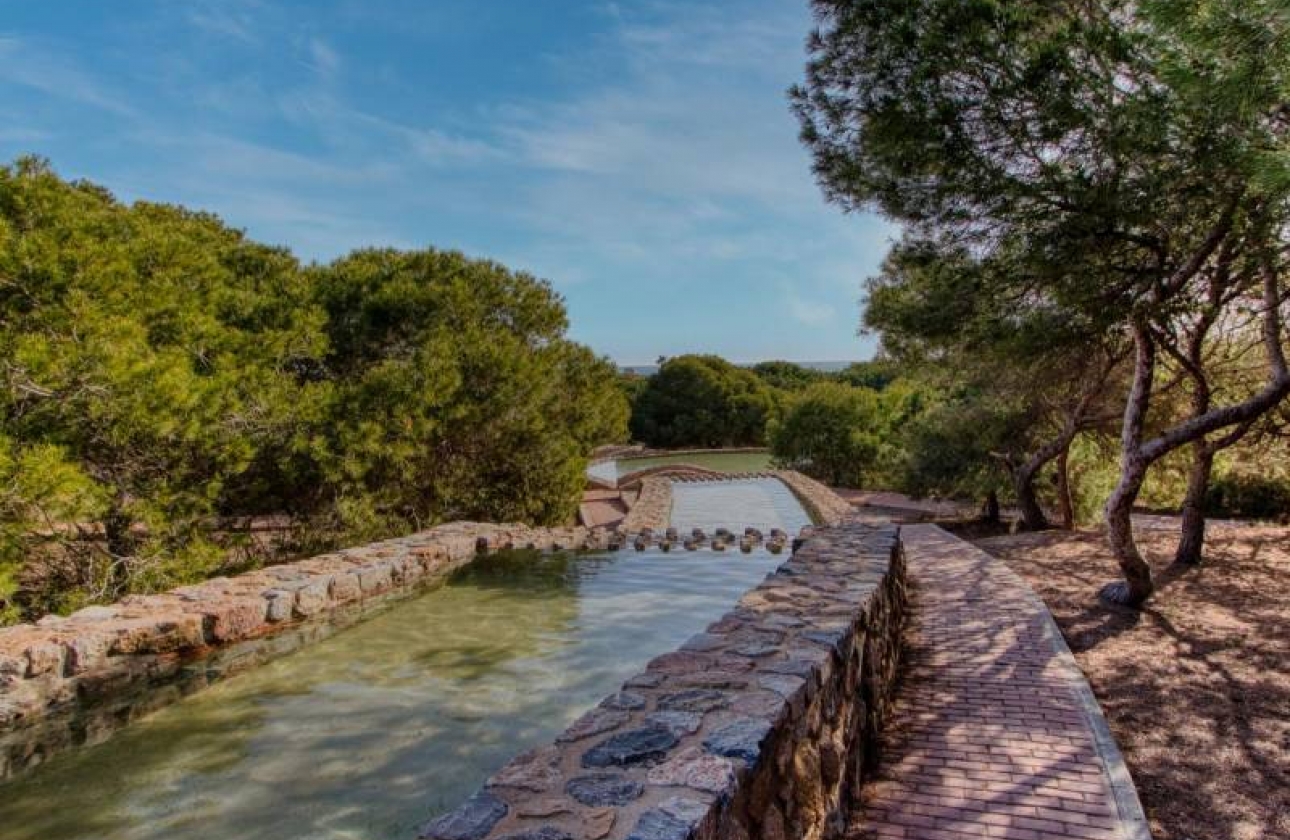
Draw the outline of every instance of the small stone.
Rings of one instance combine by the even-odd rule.
[[[761,670],[772,673],[794,676],[804,679],[812,677],[815,673],[815,664],[799,659],[789,659],[784,661],[767,662],[759,666]]]
[[[641,673],[631,678],[624,683],[625,688],[655,688],[662,684],[664,680],[663,675],[655,673]]]
[[[725,695],[719,691],[707,689],[693,689],[663,696],[659,700],[657,706],[661,710],[696,712],[702,713],[725,707],[728,702]]]
[[[643,785],[639,782],[626,777],[608,774],[598,774],[572,778],[566,785],[565,792],[581,804],[588,806],[622,806],[640,797],[643,792]]]
[[[774,674],[760,676],[757,683],[762,687],[776,693],[785,698],[791,697],[804,686],[806,680],[795,676]]]
[[[630,714],[624,711],[602,708],[595,708],[587,712],[571,725],[557,738],[558,742],[566,743],[576,741],[612,730],[626,723],[630,718]]]
[[[548,818],[572,814],[572,809],[566,799],[553,797],[532,799],[525,798],[515,806],[515,812],[518,817],[525,818]]]
[[[846,628],[839,629],[821,630],[804,632],[800,634],[801,638],[835,649],[840,646],[846,635]]]
[[[626,840],[687,840],[690,836],[692,825],[660,810],[649,810],[642,815],[631,832],[627,836]]]
[[[778,646],[774,644],[760,643],[753,643],[735,647],[731,652],[737,655],[753,658],[765,657],[775,653],[779,650]]]
[[[582,757],[582,765],[588,767],[629,766],[663,758],[678,742],[677,736],[667,729],[659,726],[648,726],[614,735],[587,751]]]
[[[419,836],[425,840],[482,840],[506,814],[508,810],[506,804],[492,794],[485,792],[478,792],[455,810],[434,819],[423,826]]]
[[[701,633],[693,636],[681,646],[681,650],[700,652],[708,652],[722,647],[730,641],[721,635],[709,633]]]
[[[683,751],[649,771],[647,779],[651,785],[684,787],[719,794],[723,794],[731,790],[735,782],[734,764],[727,758],[709,754],[696,747],[692,747]]]
[[[592,811],[582,820],[581,826],[588,840],[600,840],[610,834],[617,820],[617,810],[613,808],[600,808]]]
[[[546,791],[557,785],[560,778],[558,763],[560,754],[556,747],[550,746],[523,753],[491,777],[486,784],[490,787],[510,787],[536,792]]]
[[[566,830],[550,825],[546,825],[533,829],[529,829],[505,835],[500,840],[573,840],[572,835]]]
[[[755,762],[760,755],[762,743],[770,732],[771,726],[769,722],[753,718],[744,718],[724,726],[717,730],[703,742],[705,748],[714,754],[730,758],[738,758],[750,763]]]
[[[263,594],[266,604],[266,620],[273,623],[288,621],[292,616],[292,610],[294,597],[292,593],[281,590],[269,590]]]
[[[691,734],[698,730],[702,722],[702,714],[693,712],[670,710],[652,713],[646,717],[646,723],[662,726],[679,736]]]
[[[638,693],[627,691],[620,691],[602,701],[600,706],[606,709],[631,711],[643,709],[646,704],[645,698]]]
[[[660,803],[659,810],[682,821],[692,824],[696,823],[706,817],[710,809],[710,804],[694,799],[675,796]]]

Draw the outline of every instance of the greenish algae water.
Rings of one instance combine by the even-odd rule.
[[[655,655],[673,649],[721,615],[783,559],[766,553],[649,553],[540,557],[525,553],[498,554],[464,567],[442,587],[401,603],[315,645],[214,686],[126,728],[102,745],[63,755],[0,788],[0,837],[10,840],[389,840],[413,837],[423,821],[458,804],[515,754],[551,739]]]
[[[611,481],[633,472],[653,467],[680,464],[690,464],[722,472],[760,472],[771,468],[771,455],[767,452],[711,452],[713,453],[678,454],[663,456],[617,460],[595,464],[588,468],[588,473],[595,477]]]

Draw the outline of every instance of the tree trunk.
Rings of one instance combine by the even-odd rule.
[[[1014,473],[1014,487],[1025,529],[1029,531],[1041,531],[1046,530],[1051,526],[1038,500],[1035,488],[1035,473],[1024,469]]]
[[[1105,517],[1109,544],[1124,579],[1107,584],[1099,593],[1102,598],[1114,603],[1132,606],[1140,605],[1152,594],[1154,587],[1150,568],[1137,549],[1132,529],[1132,510],[1153,459],[1142,452],[1142,438],[1150,402],[1156,363],[1156,348],[1147,328],[1142,323],[1134,323],[1135,357],[1133,383],[1125,408],[1121,442],[1120,479],[1105,505]]]
[[[991,524],[998,524],[1000,521],[1000,506],[997,493],[995,490],[990,490],[984,502],[981,515],[984,522]]]
[[[1193,448],[1193,459],[1188,478],[1188,485],[1182,508],[1182,520],[1179,545],[1173,562],[1184,565],[1198,565],[1202,560],[1206,526],[1205,515],[1205,501],[1212,472],[1215,453],[1206,441],[1197,441]]]
[[[1103,598],[1122,605],[1137,606],[1144,602],[1154,591],[1151,569],[1139,552],[1134,538],[1132,524],[1132,510],[1146,475],[1148,464],[1139,457],[1132,457],[1122,469],[1121,478],[1107,502],[1105,512],[1109,544],[1125,579],[1105,585],[1100,594]]]
[[[1069,451],[1069,445],[1059,453],[1056,468],[1057,493],[1062,527],[1066,531],[1074,528],[1074,507],[1069,477],[1069,467],[1068,463]]]
[[[115,598],[127,594],[129,587],[128,558],[134,556],[137,550],[137,537],[132,531],[134,519],[117,504],[113,504],[103,520],[104,536],[111,563],[105,583],[108,592]]]

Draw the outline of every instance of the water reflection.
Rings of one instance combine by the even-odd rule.
[[[518,552],[479,560],[456,574],[446,586],[404,603],[302,651],[216,685],[127,728],[102,745],[58,757],[48,765],[0,788],[0,834],[8,840],[134,840],[290,838],[410,838],[423,820],[458,803],[515,753],[548,740],[657,653],[671,649],[719,615],[779,561],[768,554],[645,554],[545,557]]]

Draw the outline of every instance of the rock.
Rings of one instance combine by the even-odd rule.
[[[737,655],[752,658],[759,658],[769,656],[779,651],[778,645],[766,643],[751,643],[738,646],[733,648],[731,652]]]
[[[582,765],[588,767],[630,766],[660,759],[679,742],[677,736],[662,726],[647,726],[614,735],[587,751],[582,757]]]
[[[26,648],[25,653],[27,661],[26,676],[33,677],[49,674],[62,674],[64,666],[63,662],[64,652],[63,647],[51,640],[33,642]]]
[[[617,819],[617,810],[613,808],[599,808],[592,811],[582,820],[581,827],[588,840],[600,840],[608,835],[612,831]]]
[[[650,769],[647,779],[651,785],[685,787],[718,794],[723,794],[731,790],[735,782],[735,769],[730,759],[710,754],[697,747],[692,747],[680,752],[660,765]]]
[[[353,573],[339,574],[332,577],[329,588],[329,597],[336,602],[347,602],[358,600],[362,595],[362,591],[359,574]]]
[[[682,821],[692,824],[696,823],[706,817],[710,809],[710,804],[695,799],[675,796],[660,803],[659,810]]]
[[[693,689],[672,694],[665,695],[658,700],[657,706],[659,710],[672,711],[698,712],[702,713],[725,707],[728,703],[726,695],[719,691],[708,689]]]
[[[573,810],[568,801],[562,798],[554,797],[531,799],[526,797],[515,805],[515,812],[518,817],[525,818],[548,818],[572,814]]]
[[[664,680],[663,675],[656,673],[641,673],[631,678],[624,683],[624,686],[628,688],[657,688]]]
[[[207,641],[223,644],[248,638],[256,633],[265,623],[266,604],[261,597],[221,597],[209,602],[199,602],[193,611],[203,616]]]
[[[646,702],[645,698],[638,693],[627,691],[621,691],[602,700],[600,707],[613,710],[633,711],[645,708]]]
[[[493,828],[507,813],[508,809],[505,803],[492,794],[485,792],[478,792],[455,810],[434,819],[424,825],[419,835],[424,840],[482,840]]]
[[[565,786],[565,792],[581,804],[588,806],[622,806],[640,797],[644,789],[640,782],[626,777],[609,774],[596,774],[572,778]]]
[[[678,711],[673,710],[656,712],[646,716],[646,723],[665,727],[676,735],[681,736],[694,733],[698,730],[702,722],[702,714],[694,712]]]
[[[328,588],[329,582],[329,577],[322,577],[311,581],[297,589],[293,611],[297,617],[304,618],[317,614],[325,609],[329,604]]]
[[[730,641],[724,636],[705,632],[694,635],[681,646],[681,650],[699,652],[708,652],[722,647]]]
[[[626,840],[685,840],[689,838],[692,825],[660,810],[656,809],[645,812],[640,818],[633,829],[627,836]]]
[[[758,685],[775,693],[786,699],[796,694],[805,684],[805,679],[795,676],[775,674],[769,674],[758,677]]]
[[[630,714],[625,711],[602,708],[595,708],[584,714],[556,739],[560,742],[565,743],[579,740],[609,731],[626,723],[630,718]]]
[[[713,754],[730,758],[738,758],[750,763],[755,762],[760,755],[762,743],[772,727],[769,722],[753,718],[744,718],[719,728],[703,741],[704,747]]]
[[[277,623],[289,620],[292,616],[294,595],[288,591],[275,589],[266,591],[263,595],[266,602],[266,620],[272,623]]]
[[[500,840],[573,840],[573,836],[566,830],[550,825],[545,825],[537,828],[524,830],[520,832],[505,835]]]
[[[558,785],[560,777],[559,764],[560,754],[557,747],[549,746],[528,751],[517,757],[491,777],[487,782],[487,787],[510,787],[535,792],[547,791]]]

